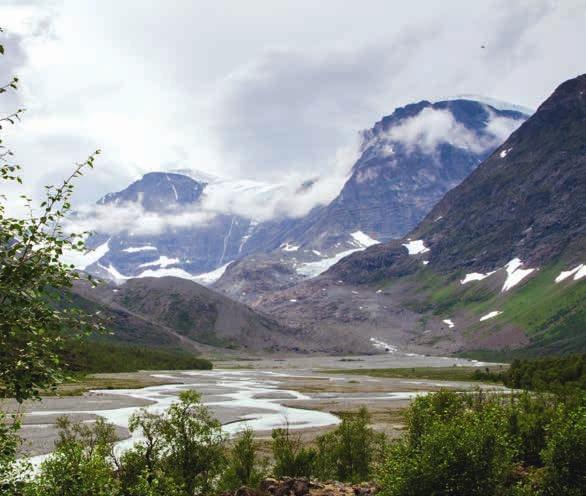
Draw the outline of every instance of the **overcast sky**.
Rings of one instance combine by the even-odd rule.
[[[371,1],[237,0],[233,1],[91,0],[52,1],[0,0],[0,25],[6,29],[2,39],[8,54],[0,59],[0,72],[4,81],[15,73],[23,81],[17,97],[0,98],[0,110],[5,111],[18,104],[27,108],[23,123],[5,133],[5,141],[12,146],[24,168],[29,191],[36,195],[43,184],[57,181],[78,161],[99,146],[103,151],[97,170],[81,183],[78,200],[94,201],[104,193],[120,189],[144,172],[188,167],[223,176],[282,181],[337,174],[351,166],[359,130],[367,128],[396,107],[420,99],[434,100],[460,94],[478,94],[534,108],[561,82],[586,71],[583,52],[586,22],[586,0]]]

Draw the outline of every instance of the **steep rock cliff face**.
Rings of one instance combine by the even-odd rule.
[[[464,100],[433,102],[423,101],[396,109],[394,113],[377,122],[373,128],[365,132],[361,156],[352,169],[352,173],[338,197],[314,219],[311,226],[298,236],[300,241],[313,244],[319,249],[321,245],[336,242],[341,235],[360,230],[381,242],[403,236],[417,225],[444,194],[465,179],[527,116],[512,110],[499,110],[476,101]]]

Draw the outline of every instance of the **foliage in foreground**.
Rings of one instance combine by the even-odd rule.
[[[186,391],[180,395],[180,400],[161,415],[142,410],[131,418],[130,429],[142,435],[141,441],[120,456],[116,456],[114,446],[116,438],[113,428],[100,420],[93,425],[73,424],[66,419],[60,419],[61,434],[55,453],[42,464],[39,474],[24,486],[5,481],[5,494],[24,496],[176,496],[213,495],[225,490],[233,491],[242,486],[257,487],[265,476],[304,476],[323,480],[332,479],[354,482],[376,479],[384,496],[450,495],[577,496],[586,492],[586,404],[583,396],[561,397],[528,393],[511,396],[478,392],[465,394],[443,391],[416,399],[408,410],[406,434],[400,439],[390,443],[370,428],[367,410],[344,417],[337,428],[308,445],[288,428],[273,430],[273,465],[261,458],[252,432],[246,429],[230,442],[223,433],[220,424],[201,403],[198,393]],[[7,467],[13,466],[16,439],[13,432],[0,461]]]
[[[528,393],[510,397],[480,393],[463,395],[445,391],[416,399],[407,414],[408,430],[406,436],[390,448],[387,459],[379,474],[383,496],[413,496],[421,494],[437,495],[444,494],[480,496],[518,494],[547,495],[573,495],[584,494],[586,490],[586,414],[583,397],[563,402],[553,396],[533,396]]]
[[[63,221],[70,210],[75,179],[94,166],[97,151],[85,161],[75,166],[71,175],[59,185],[45,187],[45,199],[37,207],[27,196],[20,196],[29,215],[14,218],[7,211],[4,196],[0,196],[0,397],[12,397],[20,402],[38,396],[42,390],[53,386],[63,379],[63,365],[60,354],[68,342],[102,328],[95,317],[68,304],[66,289],[77,279],[81,278],[73,266],[62,262],[62,255],[68,251],[84,251],[83,235],[64,232]],[[0,140],[0,182],[7,184],[21,184],[20,165],[13,163],[13,154]],[[7,125],[15,125],[24,110],[19,109],[8,115],[0,116],[0,130]],[[14,78],[0,87],[0,94],[17,89],[18,78]],[[0,55],[4,55],[4,48],[0,43]]]

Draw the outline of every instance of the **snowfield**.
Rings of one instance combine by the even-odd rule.
[[[150,262],[144,263],[139,265],[139,267],[143,267],[158,266],[162,268],[165,268],[171,265],[176,265],[181,261],[177,258],[170,258],[162,254],[157,260]]]
[[[281,245],[281,250],[287,252],[294,252],[299,250],[299,246],[294,245],[287,243],[285,243]]]
[[[483,316],[479,319],[480,322],[491,319],[503,313],[502,311],[493,311]]]
[[[135,253],[140,252],[153,250],[157,250],[156,246],[146,245],[145,246],[135,247],[129,247],[122,250],[123,252],[130,253]]]
[[[505,292],[514,287],[526,277],[536,270],[535,268],[521,269],[523,264],[519,258],[515,258],[505,265],[507,274],[507,278],[502,288],[501,292]]]
[[[454,322],[450,319],[444,319],[442,322],[448,325],[449,329],[450,328],[456,327],[455,326]]]
[[[363,232],[361,231],[356,231],[352,233],[351,234],[352,238],[361,246],[366,248],[380,243],[380,242],[372,238]]]
[[[519,258],[514,258],[505,265],[504,268],[507,274],[505,282],[500,292],[505,292],[516,286],[525,278],[538,269],[534,268],[522,269],[523,263]],[[479,281],[484,279],[502,269],[500,268],[484,274],[475,272],[466,274],[464,278],[459,282],[463,285],[473,281]]]
[[[555,283],[559,283],[573,276],[573,280],[578,280],[585,276],[586,276],[586,265],[581,264],[570,270],[566,271],[562,271],[555,279]]]
[[[351,254],[361,250],[364,248],[358,248],[341,252],[332,257],[326,258],[313,262],[309,262],[301,264],[296,267],[296,272],[300,275],[310,278],[318,276],[327,270],[333,265],[345,257]]]
[[[231,261],[209,272],[197,275],[192,277],[194,281],[205,286],[211,285],[221,278],[232,261]]]
[[[415,255],[431,251],[425,245],[423,240],[413,240],[402,245],[408,250],[409,255]]]
[[[370,341],[372,344],[374,348],[383,350],[389,353],[393,353],[398,351],[398,348],[383,341],[379,339],[374,337],[370,337]]]
[[[497,271],[492,271],[484,274],[480,273],[472,273],[466,274],[464,278],[459,282],[463,285],[473,281],[477,281],[482,280],[488,277],[496,272]]]
[[[109,240],[94,249],[83,253],[71,250],[64,253],[61,259],[63,263],[74,265],[76,269],[84,270],[91,265],[97,262],[110,251]]]

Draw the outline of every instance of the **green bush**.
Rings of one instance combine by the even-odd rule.
[[[66,416],[58,419],[58,425],[61,429],[60,438],[56,446],[56,451],[41,465],[40,472],[33,482],[27,485],[25,492],[25,496],[116,496],[120,494],[120,487],[116,478],[111,456],[113,444],[116,440],[113,426],[106,424],[102,419],[98,419],[94,425],[83,424],[79,423],[73,425]]]
[[[526,466],[540,467],[542,464],[541,453],[546,443],[549,426],[553,420],[557,410],[557,400],[555,396],[534,394],[526,392],[512,394],[508,400],[501,398],[502,407],[507,417],[507,431],[512,437],[516,450],[516,460]]]
[[[180,401],[172,405],[164,415],[154,415],[144,410],[132,417],[129,427],[133,431],[139,431],[145,439],[122,456],[120,477],[126,494],[139,496],[148,489],[146,494],[159,495],[179,495],[208,494],[213,490],[225,464],[225,437],[221,430],[221,425],[201,403],[201,396],[193,390],[181,392],[179,397]]]
[[[569,355],[546,357],[534,359],[514,360],[508,370],[504,375],[504,382],[507,386],[519,389],[553,391],[559,393],[565,393],[577,390],[586,391],[586,353]]]
[[[292,433],[287,425],[287,428],[274,429],[272,432],[272,450],[275,461],[273,472],[276,477],[310,477],[314,469],[316,454],[314,449],[303,446],[300,435]]]
[[[490,495],[513,494],[518,496],[539,495],[570,495],[585,494],[586,452],[586,411],[582,394],[558,396],[553,394],[524,393],[504,395],[479,392],[466,394],[442,391],[415,400],[407,413],[407,434],[389,449],[388,456],[378,474],[383,496],[434,495]]]
[[[257,454],[257,449],[254,437],[254,432],[247,428],[237,436],[229,453],[227,459],[227,465],[222,478],[221,487],[226,490],[235,490],[242,486],[246,486],[250,488],[257,488],[263,478],[266,474],[266,460],[259,460]]]
[[[28,467],[26,463],[19,462],[17,459],[17,454],[22,442],[18,434],[21,426],[21,419],[19,415],[8,415],[0,411],[0,494],[5,495],[10,495],[17,494],[23,474],[27,471]]]
[[[333,431],[317,438],[317,453],[315,464],[314,475],[323,480],[332,479],[355,482],[370,480],[376,459],[379,460],[384,448],[384,435],[375,433],[369,426],[370,416],[367,409],[363,406],[357,414],[347,414],[343,415],[341,424]]]
[[[493,402],[487,402],[480,408],[467,404],[467,400],[452,393],[442,393],[417,399],[411,407],[408,436],[391,447],[387,460],[380,472],[381,496],[394,496],[437,495],[443,494],[472,496],[477,495],[500,494],[512,472],[514,452],[510,437],[502,426],[507,422],[503,413]]]
[[[183,350],[150,347],[93,339],[74,343],[62,353],[62,358],[67,364],[67,370],[71,372],[95,373],[106,372],[132,372],[140,370],[211,370],[213,365],[210,361]]]
[[[550,426],[550,432],[546,447],[543,451],[544,471],[543,484],[545,495],[558,495],[577,496],[586,494],[586,407],[578,408],[567,413],[561,406],[556,417]]]

